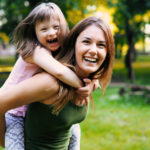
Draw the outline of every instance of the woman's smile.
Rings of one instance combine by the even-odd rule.
[[[80,77],[88,77],[90,73],[92,73],[98,70],[101,65],[105,59],[107,53],[106,46],[105,37],[103,32],[101,29],[94,25],[90,25],[92,26],[88,26],[85,30],[81,32],[77,39],[75,47],[76,51],[75,50],[76,60],[76,68]]]
[[[99,59],[95,58],[84,56],[83,59],[88,62],[92,63],[96,63],[98,60]]]

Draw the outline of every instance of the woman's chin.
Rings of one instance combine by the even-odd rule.
[[[99,69],[96,67],[86,67],[88,68],[84,69],[84,71],[86,74],[90,74],[95,72]]]

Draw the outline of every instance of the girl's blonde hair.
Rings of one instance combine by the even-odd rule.
[[[60,23],[60,35],[58,38],[61,48],[65,38],[68,34],[69,33],[69,29],[65,18],[62,12],[58,6],[55,4],[50,2],[48,3],[43,3],[34,8],[25,19],[21,21],[14,31],[14,41],[17,47],[17,52],[19,52],[23,58],[26,58],[32,54],[35,48],[38,44],[40,44],[37,39],[35,31],[35,25],[37,21],[43,21],[46,19],[50,20],[52,16],[53,17],[58,18]]]
[[[106,57],[104,61],[97,71],[90,74],[89,78],[92,79],[98,79],[102,87],[103,93],[104,94],[106,88],[111,79],[113,66],[114,58],[115,54],[115,50],[114,39],[111,31],[110,28],[102,19],[92,16],[82,20],[71,30],[68,36],[65,41],[64,46],[64,48],[60,54],[59,57],[60,62],[65,63],[66,63],[70,66],[75,66],[76,62],[75,57],[75,47],[76,41],[81,32],[82,32],[88,27],[93,25],[97,27],[101,30],[103,31],[106,41],[106,45],[107,53]],[[58,108],[62,108],[64,105],[68,100],[64,98],[64,99],[57,100],[56,105],[56,111],[57,109]],[[68,90],[68,95],[73,93],[71,89],[71,91]],[[65,93],[64,91],[63,95]],[[78,57],[77,55],[76,57]],[[66,90],[65,88],[64,90]]]

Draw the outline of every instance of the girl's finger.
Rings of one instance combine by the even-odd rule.
[[[91,82],[91,80],[87,78],[83,79],[83,80],[86,86],[90,84]]]

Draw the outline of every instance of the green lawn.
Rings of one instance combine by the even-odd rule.
[[[82,131],[81,144],[81,150],[150,150],[150,118],[150,106],[147,101],[148,100],[141,97],[132,97],[128,96],[120,97],[118,94],[119,87],[111,87],[107,89],[106,96],[102,97],[98,96],[100,92],[98,89],[96,92],[92,95],[94,95],[94,99],[96,99],[95,106],[96,104],[96,111],[95,111],[91,108],[90,107],[89,113],[86,120],[82,123],[81,124]]]

